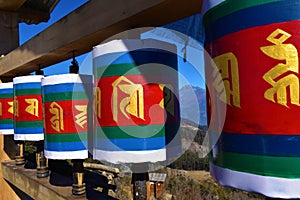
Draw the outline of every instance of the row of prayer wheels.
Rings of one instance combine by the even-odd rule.
[[[92,92],[92,77],[75,74],[64,74],[62,75],[56,75],[45,77],[41,75],[35,75],[15,77],[12,82],[0,84],[1,123],[0,130],[0,134],[13,134],[16,145],[16,155],[15,160],[17,165],[21,165],[25,163],[24,156],[24,148],[23,146],[25,141],[35,141],[37,150],[36,158],[37,166],[37,177],[41,178],[49,176],[48,163],[48,159],[61,160],[72,159],[83,159],[88,158],[87,137],[88,139],[88,121],[87,117],[89,97],[84,87],[91,88],[89,92]],[[73,189],[73,194],[81,194],[85,192],[84,187],[77,189]],[[80,180],[74,179],[75,182],[82,182],[82,173],[77,173],[74,177],[81,177]]]
[[[177,56],[173,52],[177,50],[173,45],[163,42],[149,40],[117,40],[95,47],[93,51],[93,75],[65,74],[47,76],[39,75],[34,75],[15,77],[11,83],[0,83],[0,134],[14,134],[14,139],[17,145],[16,164],[24,164],[22,146],[24,141],[39,141],[44,144],[37,157],[37,177],[47,177],[47,159],[60,160],[83,160],[92,155],[93,159],[115,163],[153,163],[167,160],[171,153],[168,153],[167,146],[171,145],[173,155],[179,156],[181,150],[180,143],[172,144],[172,140],[176,137],[176,128],[179,124],[179,111],[175,96],[178,86],[177,73],[173,76],[164,74],[154,65],[164,65],[177,71]],[[81,172],[77,173],[73,188],[73,194],[83,194],[84,190],[77,186],[83,185]],[[148,64],[144,69],[139,66]]]

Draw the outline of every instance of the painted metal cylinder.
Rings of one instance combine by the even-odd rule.
[[[88,157],[88,148],[87,144],[88,138],[89,125],[88,112],[90,108],[89,103],[89,93],[92,94],[92,77],[83,75],[71,74],[64,74],[60,75],[55,75],[42,78],[43,103],[45,119],[45,135],[44,148],[45,156],[50,159],[84,159]]]
[[[179,123],[179,111],[175,94],[178,89],[177,64],[176,46],[167,43],[149,39],[147,40],[135,40],[116,40],[97,46],[93,49],[93,66],[95,82],[94,85],[94,111],[95,116],[94,125],[94,148],[93,155],[94,159],[107,161],[114,163],[137,163],[165,161],[173,153],[177,155],[181,153],[181,147],[177,144],[172,146],[171,142],[175,137]],[[172,150],[168,153],[168,145]],[[174,90],[167,90],[167,87]],[[165,97],[169,94],[169,98]]]
[[[215,100],[227,105],[226,117],[221,136],[212,153],[211,166],[211,173],[220,184],[263,194],[270,197],[283,198],[300,198],[299,186],[300,182],[300,130],[298,120],[300,116],[299,66],[300,34],[298,26],[300,22],[300,1],[254,0],[224,0],[222,1],[208,1],[216,4],[206,11],[203,18],[206,31],[206,37],[205,48],[211,57],[213,65],[206,67],[207,83],[214,89],[209,91]],[[220,89],[223,83],[224,89]]]
[[[32,75],[28,76],[15,77],[13,80],[14,102],[14,140],[33,141],[39,141],[44,139],[43,119],[42,106],[42,101],[41,80],[43,76],[39,75]]]
[[[9,83],[0,83],[0,134],[9,135],[14,134],[13,119],[13,83],[11,82],[7,82]]]

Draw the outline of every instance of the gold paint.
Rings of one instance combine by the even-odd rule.
[[[16,96],[14,96],[13,106],[14,108],[13,107],[14,116],[18,116],[17,117],[19,116],[18,101]]]
[[[160,107],[164,109],[164,97],[163,97],[159,104]],[[161,91],[165,91],[164,90],[165,85],[163,84],[159,84],[159,89],[160,87]]]
[[[13,107],[13,101],[9,101],[11,102],[8,102],[9,107],[10,106],[8,110],[9,113],[13,114],[13,109],[14,105]],[[2,112],[1,111],[1,113],[2,113]]]
[[[99,87],[97,87],[95,88],[94,97],[94,110],[96,114],[99,119],[101,118],[101,91]]]
[[[118,122],[118,108],[120,109],[122,114],[127,118],[129,119],[128,113],[138,118],[145,120],[144,117],[144,103],[143,86],[140,84],[135,84],[124,76],[121,76],[121,77],[117,79],[112,83],[113,89],[113,117],[114,121]],[[129,95],[129,97],[125,97],[125,98],[121,100],[119,107],[118,104],[118,91],[120,91],[124,93]],[[122,82],[126,82],[126,84],[121,84]]]
[[[79,172],[77,172],[73,174],[74,183],[80,185],[84,184],[83,183],[83,180],[84,174]]]
[[[175,116],[175,100],[173,92],[168,88],[165,88],[164,92],[165,104],[166,111],[169,113],[173,116]]]
[[[51,126],[54,130],[58,132],[62,130],[64,130],[64,125],[63,114],[63,110],[61,106],[57,103],[56,102],[52,102],[50,105],[50,110],[49,108],[50,113],[54,114],[55,115],[50,118]]]
[[[218,56],[214,58],[213,57],[213,62],[214,70],[212,74],[212,75],[214,79],[213,85],[216,90],[220,93],[220,100],[229,105],[233,105],[233,106],[241,108],[240,107],[240,97],[239,78],[238,65],[238,61],[235,55],[231,52],[230,52]],[[232,99],[232,104],[231,103],[231,97]]]
[[[87,122],[87,106],[85,105],[75,105],[76,110],[80,111],[80,113],[75,116],[76,120],[75,122],[81,127],[84,128],[84,126]]]
[[[25,111],[30,114],[35,116],[38,117],[38,100],[35,98],[31,98],[33,99],[25,99],[25,102],[29,104],[26,108]]]
[[[280,29],[276,29],[275,31],[270,34],[266,39],[275,45],[265,46],[260,48],[263,53],[272,58],[280,61],[280,63],[275,66],[263,75],[263,79],[271,85],[274,86],[266,90],[264,94],[264,98],[275,103],[276,103],[275,96],[276,94],[277,98],[277,103],[287,107],[287,88],[289,87],[291,105],[292,104],[299,106],[299,79],[296,74],[298,74],[299,70],[298,64],[298,53],[296,47],[292,44],[282,44],[292,35]],[[279,79],[278,78],[286,73],[286,75]]]
[[[41,164],[40,162],[41,158],[41,154],[40,153],[36,153],[36,158],[37,168],[40,168],[41,167],[40,163]]]
[[[174,95],[172,91],[173,86],[169,85],[160,84],[159,86],[161,90],[162,90],[164,94],[163,93],[163,98],[159,104],[161,108],[165,108],[167,112],[171,114],[173,116],[175,116],[175,104]]]
[[[23,152],[23,148],[24,150],[23,144],[19,144],[19,156],[23,157],[24,153]]]
[[[0,115],[1,117],[3,112],[2,111],[2,102],[0,102]]]

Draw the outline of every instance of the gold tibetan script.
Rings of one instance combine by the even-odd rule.
[[[234,107],[240,107],[240,97],[239,80],[238,63],[237,59],[233,53],[229,52],[218,56],[212,59],[215,65],[214,68],[212,75],[214,79],[213,84],[214,88],[220,93],[220,100],[229,105],[231,105],[231,96],[232,98],[232,102]]]
[[[50,113],[54,114],[55,115],[50,118],[51,126],[54,130],[58,132],[62,130],[64,130],[64,125],[63,114],[63,110],[61,106],[57,103],[56,102],[52,102],[50,105],[50,110],[49,108]]]
[[[121,77],[117,79],[112,83],[113,89],[113,120],[117,122],[118,120],[118,109],[120,109],[122,114],[127,118],[129,119],[128,113],[138,118],[145,120],[144,117],[144,101],[143,86],[140,84],[135,84],[124,76],[121,76]],[[118,104],[118,95],[119,91],[124,93],[128,95],[130,97],[127,97],[123,98]]]
[[[159,104],[160,107],[164,109],[164,97],[163,97]],[[159,88],[160,88],[163,93],[164,91],[164,89],[165,85],[163,84],[159,84]]]
[[[94,93],[94,110],[96,114],[99,119],[101,118],[101,91],[99,87],[96,87]]]
[[[13,114],[13,101],[9,101],[8,104],[10,106],[8,110],[9,113]]]
[[[18,103],[17,97],[15,96],[13,101],[13,105],[14,109],[13,107],[14,116],[18,116],[17,117],[19,116]]]
[[[159,104],[160,107],[164,109],[173,116],[175,116],[175,102],[174,98],[173,87],[171,85],[159,84],[159,88],[161,89],[163,93],[163,97]]]
[[[0,116],[4,115],[3,114],[2,109],[2,102],[0,102]]]
[[[85,105],[75,105],[76,110],[80,111],[80,113],[75,116],[76,120],[75,122],[81,127],[84,128],[84,126],[87,122],[87,106]]]
[[[265,91],[264,96],[266,99],[275,103],[276,103],[274,96],[276,95],[278,104],[282,105],[287,107],[287,88],[289,88],[290,94],[291,104],[298,105],[299,107],[299,80],[296,74],[298,74],[298,54],[297,50],[294,45],[290,44],[282,44],[292,35],[280,29],[277,29],[267,37],[268,41],[275,45],[269,46],[265,46],[260,48],[263,53],[270,57],[280,61],[280,63],[275,66],[263,75],[263,79],[271,85],[274,86]],[[290,72],[289,74],[283,75],[288,72]]]
[[[38,100],[34,98],[30,99],[25,99],[25,101],[28,105],[29,104],[26,108],[25,111],[30,114],[38,117]]]

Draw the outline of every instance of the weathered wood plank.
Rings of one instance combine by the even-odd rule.
[[[57,200],[83,200],[87,198],[83,197],[72,197],[72,187],[61,187],[50,185],[49,181],[49,177],[47,178],[36,178],[36,170],[30,169],[26,169],[22,166],[16,166],[12,160],[7,162],[2,162],[1,164],[3,176],[6,180],[36,200],[54,199]],[[5,199],[9,199],[9,196],[5,198]]]
[[[18,200],[19,198],[17,194],[16,193],[3,178],[2,176],[3,174],[3,170],[1,166],[0,169],[0,187],[1,191],[0,200]],[[5,146],[4,142],[6,141],[5,138],[6,137],[11,137],[9,136],[0,135],[0,162],[6,161],[11,159],[5,150]]]

